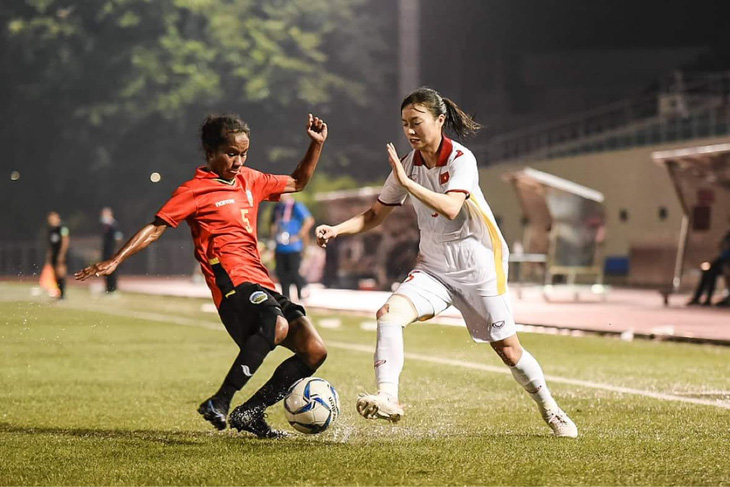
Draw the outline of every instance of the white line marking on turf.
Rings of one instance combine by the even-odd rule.
[[[217,330],[222,331],[226,331],[221,322],[216,322],[193,319],[158,313],[126,310],[117,310],[99,306],[85,306],[71,305],[67,304],[65,307],[77,309],[90,312],[96,312],[115,316],[133,318],[187,326],[191,326]]]
[[[730,404],[716,401],[700,399],[671,394],[661,393],[612,385],[557,376],[544,375],[548,382],[560,383],[626,394],[641,396],[664,400],[719,407],[730,410]],[[405,357],[409,359],[438,364],[502,374],[512,374],[506,366],[500,367],[471,362],[412,353],[405,353]],[[375,349],[370,346],[333,341],[326,341],[327,346],[373,354]]]
[[[647,397],[667,401],[671,401],[730,409],[730,403],[655,392],[637,389],[557,376],[545,375],[547,381],[625,394]],[[71,307],[86,311],[97,312],[116,316],[127,317],[180,325],[201,327],[220,331],[224,331],[223,325],[217,322],[204,321],[156,313],[125,310],[116,310],[94,306],[81,306],[69,305]],[[502,374],[511,374],[506,366],[500,367],[465,361],[406,352],[405,357],[409,359],[438,364]],[[325,343],[329,347],[370,354],[374,353],[374,347],[370,346],[329,340]]]

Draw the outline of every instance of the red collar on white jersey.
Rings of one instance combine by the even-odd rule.
[[[452,140],[447,137],[444,134],[438,150],[439,154],[439,159],[437,163],[436,167],[441,167],[446,166],[448,160],[451,153],[453,149],[453,145]],[[420,151],[416,150],[415,152],[413,161],[415,166],[420,166],[424,165],[424,161]]]

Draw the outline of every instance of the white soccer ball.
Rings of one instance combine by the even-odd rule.
[[[330,425],[336,421],[340,411],[338,394],[332,386],[324,379],[314,377],[302,378],[292,385],[284,400],[285,416],[294,429],[306,434],[315,434],[325,431]]]

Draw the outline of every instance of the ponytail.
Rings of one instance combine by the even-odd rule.
[[[445,126],[449,128],[452,132],[462,138],[465,138],[475,134],[479,130],[483,127],[469,115],[462,110],[451,100],[443,96],[443,100],[446,110],[446,117]]]

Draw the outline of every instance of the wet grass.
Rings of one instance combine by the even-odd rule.
[[[373,346],[375,335],[360,317],[313,315],[313,321],[340,319],[340,327],[319,329],[331,347],[328,361],[316,374],[329,380],[340,392],[343,414],[333,429],[315,437],[295,434],[285,440],[267,441],[228,431],[216,432],[195,413],[198,403],[215,391],[237,351],[213,314],[201,310],[202,300],[127,295],[116,299],[95,298],[75,288],[65,303],[53,303],[31,295],[27,286],[0,284],[0,485],[593,485],[730,485],[730,410],[563,384],[550,384],[554,394],[578,424],[582,435],[576,440],[553,439],[530,400],[508,375],[408,358],[402,379],[402,400],[407,404],[406,417],[397,425],[367,422],[356,414],[353,403],[358,392],[373,389],[372,353],[344,348],[348,344]],[[522,341],[540,361],[547,374],[686,397],[705,397],[726,405],[730,388],[730,348],[588,337],[580,338],[523,334]],[[471,343],[464,328],[417,324],[406,331],[407,352],[499,367],[499,361],[488,346]],[[236,400],[241,401],[266,379],[287,353],[277,349]],[[278,404],[269,411],[272,424],[289,429]]]

